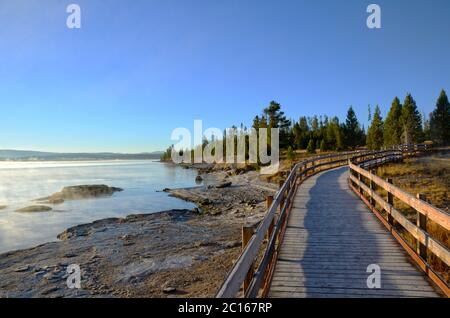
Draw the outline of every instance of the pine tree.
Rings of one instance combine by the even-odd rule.
[[[422,121],[416,103],[410,93],[406,97],[402,107],[401,123],[402,127],[402,143],[407,144],[418,143],[422,141],[423,137]]]
[[[271,128],[279,128],[279,136],[280,140],[279,144],[281,148],[285,148],[288,144],[288,130],[291,123],[286,117],[281,109],[281,105],[275,101],[271,101],[268,107],[263,110],[264,115],[267,117],[268,123],[268,143],[270,147],[271,133]]]
[[[287,152],[287,160],[293,161],[295,158],[295,154],[291,146],[289,146]]]
[[[271,101],[268,107],[263,110],[263,111],[266,116],[268,120],[268,124],[269,128],[277,128],[284,129],[290,126],[290,122],[281,110],[281,105],[275,101]]]
[[[333,117],[330,121],[328,125],[326,130],[326,134],[325,139],[326,137],[327,148],[331,150],[336,150],[338,151],[344,149],[344,138],[342,130],[337,117]]]
[[[255,119],[254,117],[252,128],[256,129],[258,131],[260,127],[260,120],[259,116],[255,116]]]
[[[309,133],[310,129],[309,127],[307,118],[305,116],[301,116],[299,122],[299,126],[301,133],[299,137],[299,145],[300,149],[306,149],[309,141]]]
[[[161,155],[160,160],[164,162],[167,162],[172,161],[172,154],[174,147],[174,145],[172,145],[168,148],[167,148],[165,152]]]
[[[358,121],[355,113],[351,105],[349,109],[348,109],[346,121],[344,125],[343,126],[344,140],[345,146],[349,147],[352,149],[354,149],[360,144],[362,132],[360,125]]]
[[[436,107],[432,113],[430,117],[430,131],[432,139],[439,145],[448,145],[450,142],[450,104],[446,92],[442,90],[438,99],[436,103]]]
[[[320,145],[320,152],[325,152],[327,150],[326,143],[324,139],[322,139]]]
[[[383,144],[383,120],[382,120],[380,108],[376,106],[373,116],[370,128],[369,128],[367,136],[367,145],[368,149],[373,150],[380,150]]]
[[[384,146],[389,147],[401,144],[402,129],[401,120],[402,110],[402,106],[399,99],[395,97],[391,105],[391,107],[386,118],[384,126]]]
[[[315,147],[314,140],[311,138],[308,144],[307,148],[307,152],[312,154],[316,152],[315,149]]]
[[[424,114],[422,115],[423,123],[423,136],[424,141],[428,141],[432,140],[431,133],[430,121],[432,116],[432,113],[430,113],[428,117]]]
[[[300,126],[298,122],[295,122],[292,129],[293,141],[294,146],[296,149],[300,149],[301,147],[301,138],[302,132],[300,128]]]

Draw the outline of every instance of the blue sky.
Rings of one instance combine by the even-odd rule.
[[[238,123],[250,124],[253,117],[272,100],[280,102],[289,117],[318,114],[337,115],[344,120],[348,105],[353,105],[360,120],[367,126],[367,105],[379,104],[384,115],[395,95],[403,99],[407,92],[412,93],[421,111],[428,113],[433,109],[440,89],[450,89],[450,2],[446,0],[422,1],[370,1],[350,0],[334,1],[198,0],[0,0],[0,148],[58,151],[101,151],[140,152],[164,149],[169,143],[172,130],[177,127],[192,128],[194,119],[203,119],[205,127],[213,126],[222,129]],[[369,30],[366,25],[366,7],[371,3],[380,4],[382,11],[382,30]],[[82,29],[72,31],[66,27],[66,7],[71,3],[79,4],[82,11]]]

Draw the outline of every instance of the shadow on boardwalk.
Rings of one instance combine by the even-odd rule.
[[[299,188],[290,217],[286,234],[278,261],[269,296],[276,297],[434,297],[439,296],[422,273],[410,262],[409,258],[392,236],[358,198],[350,190],[347,183],[347,167],[321,173],[309,179]],[[366,272],[371,264],[379,265],[381,289],[368,289],[367,281],[372,271]]]

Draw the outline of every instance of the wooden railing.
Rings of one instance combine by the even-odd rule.
[[[267,296],[277,257],[285,231],[289,214],[297,188],[304,180],[318,172],[340,166],[348,165],[348,159],[359,160],[366,158],[375,158],[380,151],[355,151],[319,156],[303,161],[295,165],[275,197],[268,199],[268,210],[265,217],[256,228],[243,228],[243,250],[215,297],[226,298],[236,297],[242,291],[241,296],[254,298],[260,296]]]
[[[450,231],[450,215],[444,211],[427,203],[419,193],[416,197],[393,185],[391,179],[384,180],[368,170],[380,165],[390,162],[401,160],[405,152],[409,155],[419,152],[423,152],[425,148],[415,146],[398,150],[381,152],[375,158],[355,159],[349,159],[349,184],[353,191],[357,194],[382,222],[427,275],[437,284],[446,295],[450,296],[449,286],[442,277],[433,270],[428,262],[428,254],[432,253],[444,263],[450,267],[450,249],[427,233],[427,219],[439,225],[445,231]],[[394,206],[394,197],[405,205],[415,210],[417,214],[416,225],[412,222]],[[397,223],[417,241],[414,247],[399,232]],[[383,190],[388,194],[386,198],[376,191]],[[380,212],[384,211],[385,216]]]

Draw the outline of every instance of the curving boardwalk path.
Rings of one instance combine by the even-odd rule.
[[[268,297],[441,297],[440,291],[433,286],[422,272],[414,265],[400,245],[349,188],[347,182],[347,167],[322,172],[306,180],[300,187],[296,195],[271,285]],[[369,264],[378,264],[381,270],[381,289],[368,289],[367,279],[371,273],[366,272]]]

